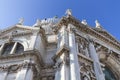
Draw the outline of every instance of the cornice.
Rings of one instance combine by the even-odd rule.
[[[0,39],[8,39],[11,35],[12,38],[24,36],[31,35],[34,33],[31,31],[25,31],[27,32],[17,33],[8,35],[2,36],[0,36]]]
[[[115,48],[118,48],[116,49],[120,50],[120,43],[116,41],[113,41],[105,36],[101,34],[94,30],[89,26],[81,24],[79,20],[76,19],[72,16],[68,16],[70,17],[65,17],[61,18],[60,22],[56,25],[58,27],[55,28],[55,32],[59,32],[58,31],[61,27],[63,25],[68,26],[68,24],[74,24],[72,25],[76,26],[77,29],[75,30],[79,30],[88,35],[90,35],[96,37],[98,39],[99,39],[104,42],[107,43]]]
[[[15,54],[1,55],[0,57],[0,61],[7,61],[8,62],[10,60],[15,60],[23,58],[29,57],[33,58],[31,57],[35,57],[35,61],[39,66],[40,67],[42,67],[44,65],[43,62],[41,55],[40,57],[40,52],[36,50],[30,50],[28,51],[24,51],[23,53],[19,54]],[[39,64],[40,64],[41,65],[39,65]]]
[[[90,58],[83,55],[79,53],[78,52],[78,57],[80,62],[81,60],[87,63],[92,64],[93,64],[93,60]]]
[[[27,31],[37,31],[35,30],[39,31],[39,28],[37,27],[33,27],[20,25],[15,25],[10,27],[9,27],[0,31],[0,36],[2,36],[9,32],[13,30],[21,30],[26,32]]]
[[[64,52],[69,52],[69,48],[65,45],[64,44],[61,48],[60,47],[54,56],[53,55],[53,60],[56,61],[56,59],[60,57]]]

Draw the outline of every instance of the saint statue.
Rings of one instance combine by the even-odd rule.
[[[86,20],[82,20],[82,22],[81,23],[85,25],[87,25],[87,24]]]
[[[24,20],[24,18],[20,18],[18,24],[21,25],[23,24]]]
[[[38,19],[37,19],[35,24],[32,26],[40,26],[41,25],[41,21]]]
[[[72,13],[71,9],[67,9],[66,11],[66,15],[69,16],[73,15],[72,14]]]
[[[99,22],[97,21],[99,20],[95,20],[96,28],[102,28]]]

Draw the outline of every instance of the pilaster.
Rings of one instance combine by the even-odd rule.
[[[70,61],[70,79],[73,80],[80,80],[81,79],[80,76],[80,70],[79,67],[80,69],[78,62],[78,55],[76,47],[77,47],[76,44],[75,39],[75,35],[73,30],[73,26],[70,24],[68,25],[69,31],[69,47],[70,51],[69,55]]]
[[[25,80],[26,72],[27,72],[27,68],[24,68],[22,69],[18,72],[15,80]]]
[[[33,80],[33,72],[31,68],[30,67],[27,71],[25,78],[25,80]]]
[[[17,42],[15,42],[15,43],[10,53],[10,54],[14,54],[17,46]]]
[[[38,35],[37,36],[37,32],[36,32],[31,36],[30,47],[29,47],[32,51],[34,49],[36,40]]]
[[[1,72],[0,75],[0,80],[6,80],[6,79],[8,72]]]
[[[69,71],[69,67],[68,56],[69,58],[68,53],[68,37],[67,39],[68,35],[68,34],[66,30],[66,26],[62,26],[61,31],[59,33],[60,36],[58,38],[58,50],[56,55],[57,57],[56,56],[57,60],[57,63],[56,61],[57,67],[57,71],[55,76],[55,80],[70,80]]]
[[[1,45],[3,46],[0,47],[0,55],[2,55],[3,49],[5,45],[5,43]]]
[[[93,60],[93,64],[95,73],[97,80],[105,80],[104,73],[103,75],[102,69],[100,65],[100,62],[97,54],[94,46],[93,41],[92,39],[88,38],[89,46],[89,51],[90,55]]]

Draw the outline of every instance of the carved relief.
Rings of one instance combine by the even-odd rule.
[[[79,37],[75,38],[78,40],[76,40],[77,44],[78,48],[77,46],[78,50],[79,53],[84,55],[88,57],[90,56],[88,50],[88,41],[87,43],[86,39]]]
[[[80,69],[81,73],[80,71],[82,78],[82,80],[96,80],[95,77],[95,75],[92,65],[89,65],[85,63],[81,63],[80,65],[81,65]]]

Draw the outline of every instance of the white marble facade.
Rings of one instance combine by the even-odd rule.
[[[13,26],[6,29],[1,30],[0,35],[0,80],[120,80],[120,76],[119,78],[120,72],[120,43],[107,32],[99,25],[102,28],[95,27],[97,28],[92,28],[86,24],[87,25],[85,25],[72,16],[72,14],[71,10],[67,10],[70,11],[66,13],[67,16],[61,18],[61,19],[56,17],[43,19],[44,20],[37,20],[37,22],[32,26],[25,26],[21,23],[20,25],[20,22],[17,24]],[[109,76],[112,75],[111,77]]]

